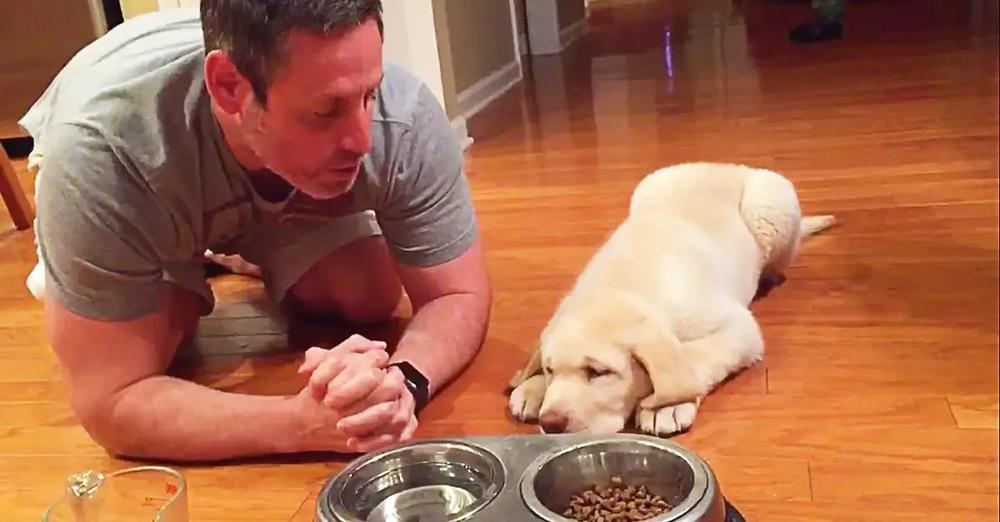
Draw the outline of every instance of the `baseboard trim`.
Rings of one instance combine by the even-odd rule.
[[[585,33],[587,26],[587,18],[583,17],[577,22],[561,30],[559,34],[560,44],[561,49],[565,49],[567,47]]]
[[[516,59],[459,93],[457,97],[457,105],[458,111],[462,118],[466,119],[470,118],[479,112],[489,104],[505,93],[524,77],[519,63]]]

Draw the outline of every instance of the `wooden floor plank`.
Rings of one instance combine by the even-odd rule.
[[[811,488],[808,462],[804,460],[788,459],[777,459],[746,457],[714,457],[710,454],[703,454],[723,488],[723,496],[738,506],[741,502],[765,500],[773,502],[808,502],[812,500]]]
[[[14,328],[0,327],[0,354],[9,353],[42,352],[47,350],[47,340],[45,332],[40,328]]]
[[[319,496],[318,487],[317,490],[309,494],[298,509],[289,522],[313,522],[317,520],[316,513],[316,506]]]
[[[27,426],[36,427],[74,426],[78,423],[73,411],[66,401],[36,401],[14,402],[0,401],[0,428],[14,428]]]
[[[965,430],[950,426],[931,426],[920,429],[904,426],[846,425],[832,418],[821,422],[806,423],[793,420],[748,421],[732,420],[722,423],[707,422],[695,425],[690,432],[677,437],[677,441],[701,451],[733,457],[749,454],[748,448],[753,448],[753,456],[765,458],[786,458],[807,460],[813,464],[822,463],[833,464],[864,459],[874,463],[908,464],[919,470],[926,465],[935,468],[945,463],[956,465],[979,465],[997,461],[998,454],[996,430]]]
[[[838,503],[845,505],[877,504],[903,506],[935,506],[936,512],[947,512],[966,509],[987,512],[996,505],[996,494],[1000,483],[997,476],[997,461],[985,459],[982,463],[957,465],[951,462],[942,462],[935,466],[931,462],[916,466],[909,463],[871,463],[861,459],[851,459],[838,463],[810,463],[814,501],[822,503]]]
[[[52,379],[33,381],[0,381],[0,401],[65,401],[67,397],[66,393],[65,384],[55,376],[50,376]]]
[[[977,429],[990,429],[995,430],[1000,429],[1000,407],[998,407],[998,394],[968,395],[949,395],[947,399],[958,426],[962,428]]]
[[[941,397],[933,396],[914,396],[907,394],[896,395],[874,394],[863,397],[847,394],[772,394],[767,395],[745,394],[720,394],[711,396],[704,401],[698,414],[702,422],[724,425],[733,422],[757,421],[796,422],[804,425],[834,423],[846,426],[911,426],[915,428],[951,426],[955,424],[948,401]]]
[[[192,492],[200,492],[213,487],[225,486],[235,490],[254,491],[284,491],[307,492],[318,487],[336,473],[353,456],[315,455],[294,463],[283,461],[283,466],[275,465],[273,459],[258,459],[252,462],[221,463],[216,465],[190,466],[184,472],[186,482]],[[48,487],[58,489],[69,475],[89,470],[109,472],[148,464],[144,462],[114,459],[105,455],[87,456],[0,456],[0,486],[4,490],[30,490]]]
[[[78,425],[66,426],[39,426],[24,425],[17,427],[0,427],[0,457],[11,456],[95,456],[105,454],[104,450],[94,443],[83,427]]]
[[[288,520],[307,496],[305,492],[287,490],[279,491],[268,491],[240,490],[224,487],[207,487],[197,491],[192,490],[188,499],[190,520],[213,522],[231,521],[235,515],[241,520],[260,522],[271,522]],[[0,505],[10,506],[3,514],[11,520],[40,520],[43,509],[61,496],[61,483],[49,490],[9,491],[0,491]]]
[[[746,501],[737,506],[747,520],[765,520],[772,522],[840,522],[850,520],[863,520],[867,522],[919,522],[927,520],[929,512],[941,514],[943,511],[949,520],[976,522],[996,522],[996,509],[979,510],[966,507],[937,511],[922,504],[904,505],[887,505],[882,503],[866,504],[847,504],[839,502],[830,503],[808,502],[772,502]]]

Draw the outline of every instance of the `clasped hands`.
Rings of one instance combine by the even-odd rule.
[[[414,398],[404,383],[402,372],[397,367],[388,367],[388,355],[385,343],[354,335],[333,349],[311,348],[305,352],[305,360],[297,371],[310,377],[308,383],[296,397],[300,408],[301,432],[304,449],[312,451],[339,451],[368,452],[411,439],[418,423],[414,413]]]

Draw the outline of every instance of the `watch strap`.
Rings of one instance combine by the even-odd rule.
[[[429,394],[428,379],[418,370],[411,364],[405,361],[401,361],[388,365],[396,367],[400,370],[404,378],[404,382],[414,398],[415,405],[413,414],[418,415],[429,402]]]

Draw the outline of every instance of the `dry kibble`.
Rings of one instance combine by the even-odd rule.
[[[612,476],[610,486],[596,485],[571,497],[568,508],[563,512],[563,516],[570,519],[585,522],[638,522],[653,518],[671,509],[671,505],[658,495],[651,495],[644,484],[637,486],[628,484],[619,476]]]

